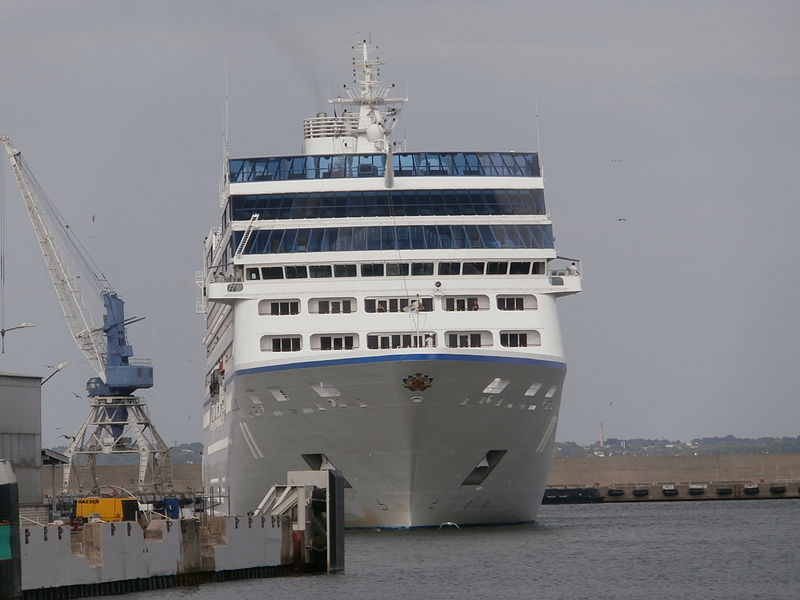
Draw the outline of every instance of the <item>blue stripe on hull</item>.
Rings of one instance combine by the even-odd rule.
[[[289,364],[258,367],[238,370],[234,372],[234,376],[247,375],[268,372],[319,367],[329,367],[353,364],[417,361],[450,361],[473,362],[488,362],[535,365],[559,369],[566,369],[566,364],[562,362],[527,358],[472,355],[438,354],[419,354],[391,355],[313,361],[308,361]]]

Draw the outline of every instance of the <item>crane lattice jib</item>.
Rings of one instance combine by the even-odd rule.
[[[73,338],[93,368],[101,379],[105,381],[105,339],[101,330],[96,326],[88,312],[80,289],[75,278],[70,273],[67,265],[42,214],[42,200],[36,192],[38,187],[32,174],[22,159],[20,151],[14,148],[6,136],[0,137],[7,152],[38,242],[59,302]]]

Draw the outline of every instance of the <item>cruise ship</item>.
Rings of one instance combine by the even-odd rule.
[[[550,217],[545,209],[542,172],[536,152],[448,151],[413,152],[391,138],[406,98],[392,96],[394,87],[382,84],[376,48],[366,39],[353,47],[353,83],[331,100],[329,109],[303,121],[302,154],[227,159],[221,199],[221,222],[205,239],[204,269],[196,277],[202,292],[198,307],[207,320],[204,342],[207,355],[204,408],[205,441],[204,476],[206,488],[224,491],[232,515],[253,511],[273,483],[285,482],[288,470],[335,469],[346,479],[345,520],[347,527],[392,528],[530,522],[536,518],[550,465],[566,367],[555,300],[581,290],[580,261],[557,256]]]

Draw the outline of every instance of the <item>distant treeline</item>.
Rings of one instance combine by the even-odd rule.
[[[177,445],[171,448],[172,464],[200,464],[202,460],[203,444],[198,442]],[[132,464],[138,464],[138,454],[126,454],[110,455],[102,454],[97,457],[96,464],[101,465]],[[55,451],[63,453],[66,449],[66,445],[53,448]]]
[[[635,438],[624,440],[616,438],[610,438],[605,441],[605,447],[601,447],[599,441],[589,445],[580,445],[574,442],[555,442],[555,457],[580,457],[600,453],[609,455],[647,456],[703,455],[728,454],[800,453],[800,437],[780,437],[738,438],[732,435],[722,437],[697,438],[687,442],[676,440]],[[199,442],[179,444],[171,448],[173,464],[202,463],[203,444]],[[139,461],[136,455],[99,455],[96,464],[106,465],[113,464],[135,464]],[[65,446],[52,448],[57,451],[64,452]]]
[[[721,437],[696,438],[688,442],[677,440],[633,438],[625,440],[614,438],[606,439],[604,448],[599,441],[589,445],[580,445],[573,442],[556,442],[555,447],[555,457],[577,457],[601,453],[609,455],[647,456],[738,454],[800,453],[800,437],[780,437],[738,438],[732,435]]]

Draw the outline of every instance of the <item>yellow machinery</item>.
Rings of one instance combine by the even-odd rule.
[[[137,517],[137,513],[139,509],[139,504],[137,500],[129,497],[89,497],[77,499],[75,505],[75,517],[84,522],[88,520],[91,515],[97,515],[101,520],[109,522],[122,521],[135,521]]]

